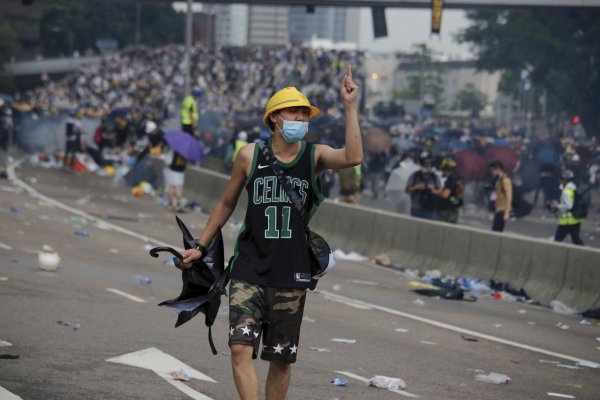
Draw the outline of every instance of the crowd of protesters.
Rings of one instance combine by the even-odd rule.
[[[392,140],[385,149],[370,149],[367,142],[365,163],[348,175],[349,185],[343,185],[341,175],[326,173],[322,183],[327,194],[337,181],[342,198],[358,204],[362,194],[377,199],[385,197],[400,212],[413,213],[415,206],[410,200],[421,196],[406,188],[410,175],[422,167],[420,158],[423,152],[428,153],[428,171],[476,189],[468,192],[469,203],[492,204],[488,196],[494,192],[493,177],[490,173],[477,176],[464,175],[465,165],[473,160],[457,158],[458,153],[467,151],[483,157],[488,149],[495,146],[509,146],[519,160],[507,170],[514,186],[511,213],[517,216],[527,215],[542,196],[544,206],[560,199],[560,177],[563,170],[573,171],[573,181],[588,184],[595,189],[599,187],[600,149],[597,137],[577,133],[573,126],[544,126],[525,133],[524,129],[480,128],[476,120],[456,122],[411,114],[393,116],[388,120],[362,114],[363,135],[374,127],[385,130]],[[336,81],[349,62],[360,76],[365,55],[361,52],[311,49],[298,46],[276,47],[238,47],[194,48],[191,65],[192,86],[199,91],[194,97],[200,117],[197,135],[209,155],[230,163],[239,142],[248,142],[264,137],[265,129],[255,117],[262,113],[265,102],[276,89],[285,86],[298,86],[322,111],[322,115],[311,123],[311,133],[319,142],[337,146],[343,135],[337,135],[343,117],[337,107]],[[184,87],[183,46],[171,45],[158,48],[138,46],[124,49],[106,57],[98,64],[88,66],[58,81],[45,80],[44,85],[14,96],[4,109],[47,117],[70,111],[72,126],[84,115],[88,118],[97,118],[99,124],[93,128],[93,143],[87,149],[100,164],[118,158],[122,150],[144,155],[148,144],[148,122],[165,129],[163,122],[170,118],[178,118]],[[456,189],[445,191],[446,179],[432,180],[432,192],[445,199],[456,198]],[[454,211],[429,210],[425,214],[457,222]],[[210,114],[220,116],[213,126],[206,125]],[[71,163],[75,143],[65,146]],[[533,201],[526,202],[523,195],[534,192]],[[490,161],[486,159],[482,167],[487,173]],[[235,120],[248,120],[241,127]]]

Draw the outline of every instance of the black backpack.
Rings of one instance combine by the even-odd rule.
[[[575,190],[574,203],[572,209],[571,207],[571,212],[574,218],[580,219],[588,217],[588,212],[591,202],[591,185],[585,185],[580,189]]]

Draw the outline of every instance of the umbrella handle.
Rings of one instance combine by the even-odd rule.
[[[181,260],[183,259],[183,256],[177,251],[170,247],[154,247],[156,248],[152,248],[149,252],[151,256],[155,258],[159,257],[159,252],[168,252],[175,256],[176,257]]]

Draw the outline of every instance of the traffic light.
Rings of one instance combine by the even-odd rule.
[[[578,115],[576,115],[572,118],[572,122],[574,125],[578,125],[580,123],[580,119]]]

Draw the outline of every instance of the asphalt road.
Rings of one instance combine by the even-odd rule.
[[[24,165],[16,170],[19,181],[0,180],[0,324],[0,340],[12,343],[12,347],[0,345],[0,399],[48,399],[237,399],[232,379],[227,344],[227,310],[224,306],[212,331],[219,354],[212,356],[201,316],[174,330],[176,313],[156,306],[160,301],[178,296],[181,277],[175,268],[150,257],[145,246],[161,242],[181,245],[174,218],[151,197],[133,198],[126,186],[110,178],[51,169],[37,169]],[[557,314],[544,307],[484,298],[474,302],[442,300],[418,296],[411,291],[410,278],[398,271],[363,263],[341,261],[308,297],[298,357],[287,398],[292,400],[359,399],[393,399],[413,395],[423,399],[552,399],[551,393],[574,396],[569,398],[596,400],[600,398],[600,369],[573,366],[578,361],[600,362],[600,325],[581,325],[576,317]],[[407,383],[406,391],[399,393],[366,386],[362,381],[376,375],[400,378]],[[57,272],[40,271],[36,255],[45,243],[59,252],[62,261]],[[198,373],[196,379],[174,386],[166,373],[176,365],[170,355]],[[512,382],[498,385],[476,381],[475,374],[492,372],[507,374]],[[207,214],[190,213],[181,216],[196,234],[207,220]],[[231,225],[224,227],[227,253],[231,252],[238,227]],[[264,383],[267,364],[257,359],[256,365],[260,378]],[[349,383],[344,387],[332,385],[331,379],[344,376]],[[135,274],[150,277],[151,285],[137,284]],[[58,324],[58,319],[80,325],[78,329]],[[131,365],[106,361],[132,353],[137,355],[118,359]],[[21,182],[47,198],[20,189]],[[77,230],[90,233],[87,237],[74,235]],[[334,339],[352,339],[354,343],[335,342]],[[560,321],[570,329],[555,327]],[[18,355],[14,360],[1,356]],[[87,218],[98,214],[102,219]]]

